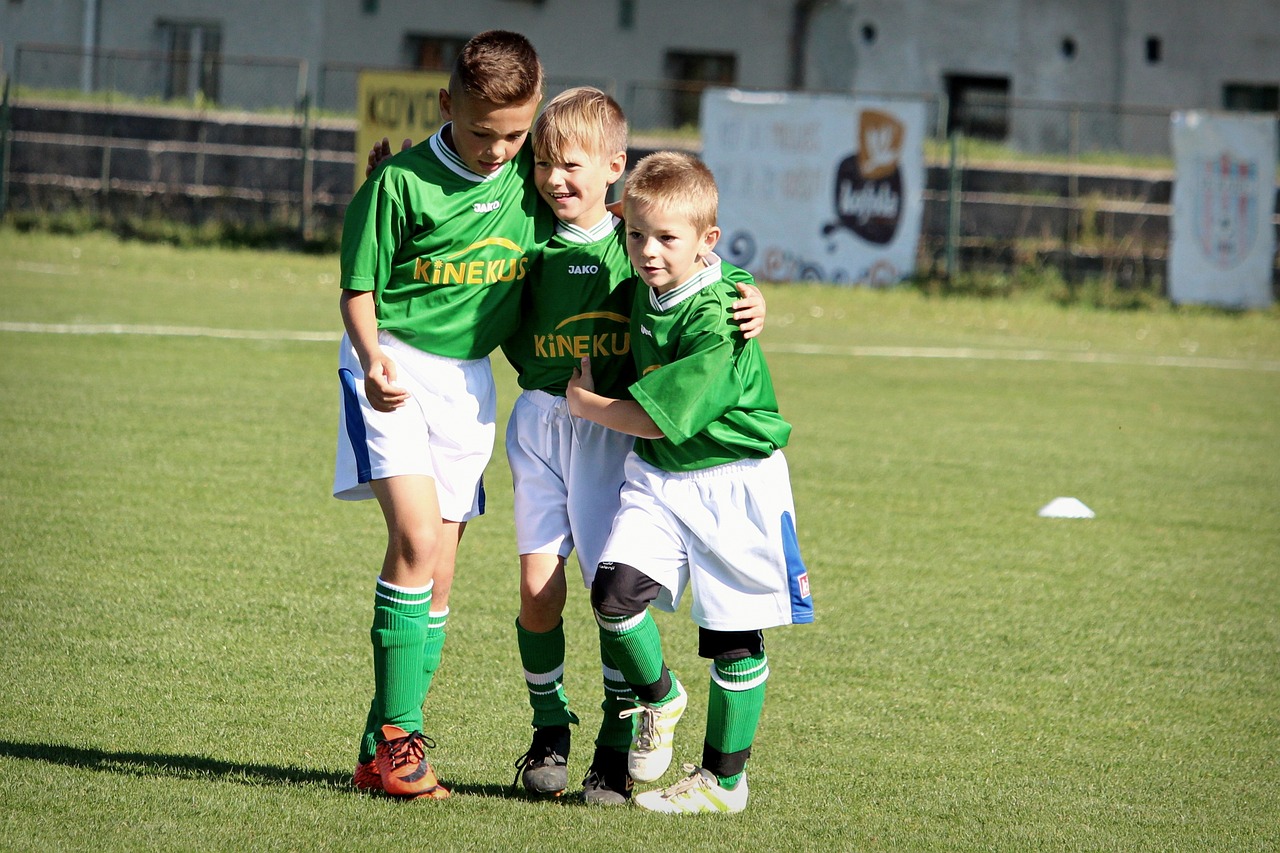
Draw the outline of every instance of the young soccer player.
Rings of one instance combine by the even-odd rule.
[[[724,318],[737,290],[727,281],[731,268],[712,253],[720,233],[716,224],[717,190],[710,170],[690,155],[663,152],[641,159],[625,183],[626,248],[640,281],[630,315],[632,350],[640,379],[630,386],[631,399],[610,398],[595,391],[594,358],[584,356],[566,391],[571,414],[638,438],[628,459],[621,503],[591,588],[602,645],[638,698],[638,729],[628,754],[628,770],[636,782],[660,779],[673,759],[672,735],[688,699],[683,686],[665,665],[660,638],[648,605],[675,611],[687,586],[693,589],[692,619],[699,627],[699,655],[712,660],[707,721],[701,766],[686,765],[687,776],[672,786],[636,795],[637,806],[666,813],[740,812],[748,798],[745,768],[755,737],[769,673],[762,628],[813,621],[807,574],[799,554],[787,465],[782,452],[792,428],[779,414],[770,375],[757,341],[747,340]]]
[[[341,312],[346,330],[340,354],[342,409],[333,492],[341,499],[377,498],[387,526],[388,543],[376,585],[371,633],[375,688],[353,782],[357,787],[406,798],[449,796],[425,758],[422,706],[441,655],[458,543],[467,521],[483,512],[482,472],[493,450],[496,402],[488,354],[518,326],[524,278],[551,230],[553,218],[531,190],[532,152],[526,143],[542,94],[542,64],[529,41],[517,33],[490,31],[473,37],[460,52],[447,89],[439,93],[441,113],[448,122],[428,140],[389,160],[358,189],[346,213],[341,250]]]
[[[524,318],[502,350],[517,370],[521,391],[507,426],[506,448],[513,479],[516,534],[521,573],[517,641],[533,716],[533,743],[516,764],[526,790],[539,795],[559,795],[566,790],[571,724],[577,723],[564,690],[565,640],[562,616],[567,596],[566,559],[576,549],[585,585],[589,588],[618,503],[625,459],[633,444],[632,436],[570,417],[563,394],[582,354],[593,355],[596,382],[602,393],[623,397],[635,377],[628,323],[635,287],[620,220],[605,207],[608,190],[623,174],[628,124],[615,100],[595,88],[583,87],[564,91],[548,103],[533,128],[537,192],[557,216],[556,230],[527,286]],[[583,798],[590,803],[623,804],[631,797],[625,759],[632,737],[633,695],[607,652],[602,651],[603,716],[592,761],[583,783]],[[747,336],[757,334],[763,323],[763,303],[752,286],[734,312]]]

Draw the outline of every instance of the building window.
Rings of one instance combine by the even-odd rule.
[[[217,102],[220,92],[221,60],[221,26],[216,23],[197,21],[174,21],[162,20],[157,23],[164,41],[167,58],[165,96],[170,99],[189,100],[200,98],[210,102]]]
[[[466,37],[410,34],[407,38],[409,61],[415,69],[451,72],[459,53],[468,40]]]
[[[995,140],[1003,140],[1008,136],[1010,84],[1009,77],[1000,77],[953,74],[945,76],[945,86],[949,101],[948,132],[957,131],[972,137]]]
[[[362,9],[366,14],[373,15],[377,13],[379,8],[379,0],[362,0]]]
[[[870,45],[876,41],[878,34],[876,26],[871,23],[866,23],[861,28],[861,36],[864,43]]]
[[[1068,60],[1073,60],[1077,52],[1077,44],[1074,38],[1070,37],[1063,37],[1060,48],[1063,57]]]
[[[619,0],[618,13],[618,24],[620,29],[627,30],[633,29],[635,25],[635,4],[634,0]]]
[[[1258,112],[1280,112],[1280,86],[1271,84],[1227,83],[1223,87],[1223,107],[1228,110]]]
[[[1162,40],[1158,37],[1150,36],[1145,39],[1145,56],[1148,64],[1158,64],[1162,58]]]
[[[673,90],[672,109],[673,127],[698,126],[700,115],[701,92],[711,85],[733,85],[736,81],[736,55],[730,54],[694,53],[674,51],[667,53],[666,62],[667,78],[681,84]]]

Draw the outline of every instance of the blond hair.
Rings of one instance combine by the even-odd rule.
[[[638,162],[626,180],[624,191],[624,204],[636,203],[670,212],[685,218],[700,234],[717,224],[718,193],[714,178],[708,167],[698,158],[681,152],[661,151],[646,156]]]
[[[472,37],[460,51],[450,78],[449,91],[451,98],[465,97],[499,106],[510,106],[541,98],[543,87],[543,68],[535,49],[526,37],[517,33],[501,30],[489,30]]]
[[[590,154],[606,159],[626,150],[628,127],[623,110],[612,97],[594,87],[575,87],[559,93],[545,107],[534,125],[533,140],[535,154],[539,160],[560,160],[568,149],[575,146]]]

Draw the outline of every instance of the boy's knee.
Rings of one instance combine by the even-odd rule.
[[[761,630],[741,631],[717,631],[699,627],[699,657],[722,661],[727,663],[761,655],[764,651],[763,634]]]
[[[637,569],[627,564],[614,562],[601,562],[598,567],[591,589],[591,600],[593,609],[600,614],[610,616],[629,616],[642,613],[657,596],[661,589],[659,584]]]

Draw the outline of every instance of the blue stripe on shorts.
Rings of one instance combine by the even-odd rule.
[[[808,574],[801,555],[795,525],[791,513],[785,511],[782,516],[784,554],[787,566],[789,582],[792,620],[792,624],[805,624],[814,622],[813,602],[810,594]]]
[[[371,465],[367,443],[367,435],[356,386],[356,380],[352,371],[342,367],[338,373],[342,385],[344,414],[347,434],[353,450],[357,465],[358,483],[368,483],[371,478]]]

